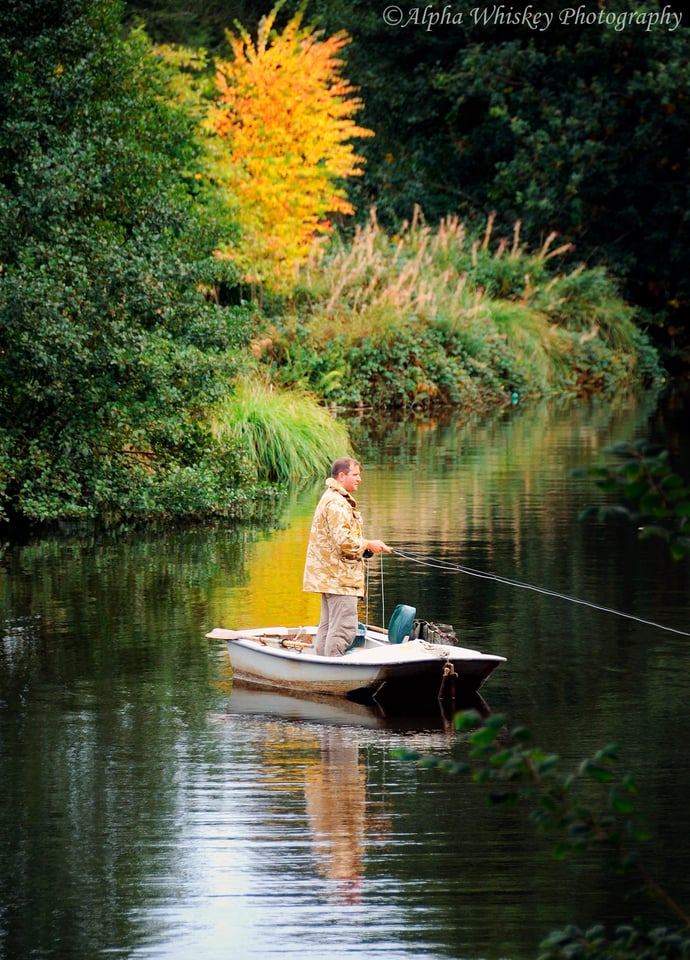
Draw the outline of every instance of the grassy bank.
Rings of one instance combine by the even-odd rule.
[[[540,248],[529,252],[520,241],[519,223],[510,238],[494,237],[491,218],[481,233],[473,232],[455,218],[446,218],[433,230],[419,213],[395,237],[384,233],[373,215],[352,239],[318,247],[302,270],[292,297],[268,305],[265,326],[254,346],[274,383],[305,386],[321,399],[341,407],[363,405],[394,409],[440,405],[489,407],[506,402],[512,395],[568,398],[616,391],[660,379],[661,373],[654,349],[636,324],[631,308],[621,299],[611,278],[602,269],[557,269],[571,248],[557,245],[555,234],[548,236]]]

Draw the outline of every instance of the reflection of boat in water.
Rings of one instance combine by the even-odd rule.
[[[331,725],[352,725],[370,727],[378,727],[385,723],[385,715],[374,707],[331,697],[301,698],[278,692],[259,689],[233,683],[232,690],[227,705],[228,715],[238,714],[257,717]]]
[[[343,697],[360,702],[416,709],[421,705],[442,699],[466,698],[476,693],[490,675],[505,658],[456,645],[452,642],[433,642],[412,636],[415,613],[414,607],[399,605],[394,611],[387,629],[363,626],[350,648],[340,657],[318,656],[313,651],[314,627],[287,628],[283,627],[261,628],[238,631],[217,628],[206,636],[227,641],[235,681],[306,696],[321,695]]]
[[[312,877],[318,884],[318,895],[342,906],[361,904],[362,888],[368,856],[377,856],[390,839],[393,802],[400,776],[406,783],[407,773],[398,771],[399,765],[390,752],[396,747],[429,752],[450,750],[457,739],[450,717],[445,716],[438,703],[434,714],[387,715],[379,706],[360,704],[336,697],[301,697],[231,682],[223,711],[209,718],[220,729],[249,766],[248,780],[261,797],[259,820],[252,807],[252,827],[265,830],[274,840],[276,825],[287,815],[291,832],[304,830],[310,842],[299,846],[299,874],[308,884]],[[265,871],[273,884],[284,873],[275,861],[275,846],[266,845]],[[471,705],[485,714],[489,709],[478,694]]]
[[[387,730],[444,729],[451,719],[439,703],[435,705],[435,709],[427,712],[390,712],[375,704],[360,704],[343,698],[325,697],[302,697],[233,683],[225,717],[241,715],[267,719],[277,719],[329,726],[351,726]],[[490,712],[488,705],[479,694],[475,694],[455,704],[457,710],[475,709],[481,716],[487,716]]]

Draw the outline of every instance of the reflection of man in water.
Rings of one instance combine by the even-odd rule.
[[[364,556],[384,552],[392,553],[392,549],[380,540],[367,540],[363,537],[361,519],[354,496],[361,480],[360,465],[355,459],[345,457],[334,461],[330,476],[326,481],[326,489],[316,509],[311,528],[304,571],[303,590],[321,594],[321,613],[315,641],[315,653],[332,657],[342,655],[355,637],[358,624],[358,598],[364,596]]]
[[[346,742],[341,731],[334,729],[323,733],[321,737],[321,762],[308,771],[305,786],[306,803],[319,871],[327,880],[337,881],[337,898],[345,902],[354,903],[359,901],[362,867],[362,854],[365,823],[366,779],[364,767],[360,764],[357,742]]]

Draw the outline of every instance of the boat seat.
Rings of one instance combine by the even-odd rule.
[[[366,647],[366,626],[360,622],[358,624],[357,633],[354,639],[346,649],[345,652],[346,653],[355,648],[360,647]]]
[[[391,615],[388,625],[388,639],[391,644],[396,644],[400,643],[411,634],[416,613],[416,608],[405,604],[398,604],[394,609]]]

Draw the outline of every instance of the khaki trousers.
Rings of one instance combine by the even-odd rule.
[[[332,594],[322,594],[320,619],[315,639],[315,651],[317,655],[334,656],[341,656],[355,638],[358,625],[358,597]]]

